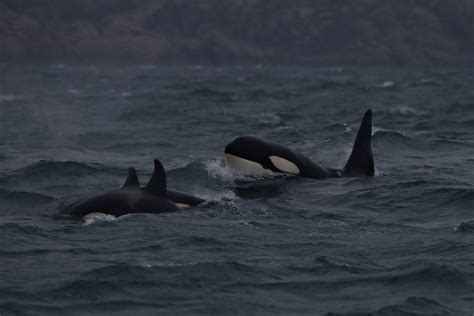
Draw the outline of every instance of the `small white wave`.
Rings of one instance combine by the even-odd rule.
[[[117,217],[108,214],[95,212],[96,213],[90,213],[83,217],[85,227],[86,226],[87,226],[97,222],[111,222],[117,220]]]
[[[238,198],[236,194],[232,191],[229,190],[221,192],[217,192],[204,189],[197,192],[194,192],[195,195],[207,201],[207,203],[211,202],[222,203],[230,204],[230,205],[234,206],[235,202]]]
[[[22,96],[14,95],[0,95],[0,103],[5,102],[9,102],[21,99],[23,98]]]
[[[407,106],[400,106],[390,109],[390,113],[394,114],[409,115],[419,115],[423,114],[423,113],[411,107]]]
[[[395,83],[392,81],[385,81],[379,84],[375,85],[376,88],[386,89],[395,87]]]
[[[372,136],[374,136],[377,132],[384,131],[388,131],[384,129],[376,126],[374,124],[372,127]]]
[[[177,262],[167,261],[163,261],[165,262],[143,263],[139,265],[144,268],[164,267],[176,267],[191,266],[198,265],[199,263],[194,261],[182,262]]]
[[[374,177],[378,177],[382,175],[384,173],[381,173],[377,167],[374,167]]]
[[[127,98],[132,96],[132,92],[128,91],[125,91],[121,93],[121,97],[123,98]]]
[[[396,133],[406,137],[409,137],[406,133],[402,131],[396,130],[387,129],[375,126],[373,126],[372,129],[372,136],[379,132],[383,132]]]
[[[274,125],[278,124],[282,122],[282,120],[278,114],[274,113],[263,113],[254,116],[260,123],[270,125]]]
[[[435,80],[431,78],[422,78],[422,79],[416,82],[415,81],[415,85],[427,85],[434,84],[435,82]]]

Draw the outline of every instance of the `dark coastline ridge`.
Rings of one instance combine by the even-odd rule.
[[[151,1],[147,0],[101,1],[77,0],[68,1],[52,0],[40,2],[21,0],[3,0],[0,6],[0,62],[46,62],[109,63],[179,65],[304,65],[325,66],[329,65],[452,66],[474,66],[474,2],[467,0],[452,2],[437,0],[414,0],[409,4],[387,0],[374,0],[347,2],[321,0],[233,1],[224,7],[219,0],[191,1],[173,0]]]

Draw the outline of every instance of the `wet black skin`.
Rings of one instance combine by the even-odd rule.
[[[205,202],[205,200],[201,198],[193,196],[189,194],[178,191],[172,190],[167,189],[167,197],[175,203],[183,204],[191,206],[196,206]],[[128,189],[140,189],[140,184],[136,170],[131,166],[128,170],[128,174],[126,179],[122,187]]]
[[[276,172],[282,172],[274,166],[269,157],[276,156],[283,158],[295,164],[298,168],[300,172],[298,176],[317,179],[335,177],[372,177],[374,174],[374,163],[371,145],[372,121],[372,113],[369,109],[365,114],[361,123],[353,148],[351,155],[344,168],[340,169],[325,168],[317,164],[302,154],[281,145],[263,140],[252,136],[243,136],[237,138],[225,147],[225,153],[229,154],[258,163],[264,168]]]
[[[132,213],[159,213],[180,211],[180,208],[176,206],[174,202],[169,199],[166,193],[166,177],[163,167],[159,161],[155,159],[155,170],[150,180],[146,186],[142,188],[137,188],[123,187],[119,189],[113,190],[88,198],[82,199],[66,208],[63,212],[70,215],[83,217],[88,214],[96,212],[104,213],[116,216],[120,216]]]

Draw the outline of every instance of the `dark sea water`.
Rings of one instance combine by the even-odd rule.
[[[474,72],[470,70],[418,70],[343,68],[310,69],[294,68],[198,68],[35,66],[2,65],[0,74],[0,314],[63,315],[106,314],[110,315],[191,314],[427,315],[474,315]],[[251,134],[289,146],[328,167],[342,167],[349,154],[363,113],[370,107],[373,111],[373,146],[377,177],[317,180],[290,178],[249,179],[233,176],[223,165],[223,147],[237,136]],[[136,166],[142,183],[146,183],[152,171],[154,158],[160,158],[167,171],[169,188],[188,192],[209,200],[205,205],[173,214],[139,214],[88,222],[59,214],[61,209],[76,199],[121,186],[128,166]]]

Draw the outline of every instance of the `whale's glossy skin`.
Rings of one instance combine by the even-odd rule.
[[[159,213],[179,211],[180,209],[174,202],[170,200],[166,194],[166,177],[163,167],[159,161],[155,159],[155,170],[150,180],[146,186],[142,188],[134,188],[125,185],[119,189],[113,190],[88,198],[82,199],[66,208],[63,212],[70,215],[83,217],[91,213],[102,213],[116,216],[120,216],[131,213]]]
[[[181,208],[185,208],[189,207],[196,206],[205,202],[205,200],[201,198],[185,193],[179,191],[171,190],[167,189],[167,197],[177,205]],[[122,187],[126,189],[140,189],[140,184],[136,170],[132,166],[128,170],[128,174],[126,179]]]
[[[369,109],[365,114],[360,126],[351,155],[344,168],[340,169],[325,168],[317,164],[302,154],[294,151],[284,146],[270,142],[251,136],[243,136],[237,138],[225,147],[225,160],[228,167],[238,173],[250,175],[264,175],[270,173],[286,173],[308,178],[319,179],[333,177],[347,177],[374,176],[374,163],[371,146],[372,120],[372,113]]]

